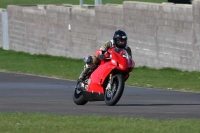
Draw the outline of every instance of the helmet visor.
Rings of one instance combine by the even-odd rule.
[[[125,45],[126,41],[125,39],[117,39],[118,46],[119,45],[123,45],[121,46]]]

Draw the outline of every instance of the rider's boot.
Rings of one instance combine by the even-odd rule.
[[[79,81],[82,82],[84,81],[86,77],[88,72],[90,69],[89,67],[84,67],[84,69],[80,75],[79,77]]]

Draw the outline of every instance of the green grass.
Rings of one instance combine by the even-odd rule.
[[[135,118],[113,117],[87,116],[62,116],[46,114],[33,114],[11,113],[0,113],[0,133],[106,133],[145,133],[200,133],[200,120],[191,119],[189,120],[184,119],[180,120],[155,120],[139,118]]]
[[[8,4],[9,5],[23,5],[38,4],[70,4],[77,5],[79,4],[79,0],[41,0],[43,1],[39,0],[0,0],[0,8],[6,8]],[[114,4],[122,4],[124,0],[102,0],[103,2],[103,4],[109,3]],[[146,2],[150,2],[159,3],[166,2],[166,0],[136,0],[134,1]],[[84,0],[84,4],[94,4],[94,0]],[[128,0],[131,1],[133,0]]]
[[[128,85],[139,86],[154,88],[167,89],[177,90],[192,91],[200,91],[200,72],[195,71],[191,72],[168,68],[158,70],[145,67],[136,68],[131,75],[127,82]]]
[[[0,69],[3,71],[7,71],[18,72],[34,74],[50,76],[55,77],[72,79],[76,79],[82,70],[83,68],[84,62],[81,61],[81,59],[73,59],[61,57],[55,57],[47,55],[31,55],[27,53],[11,51],[5,51],[1,49],[0,50]]]
[[[62,57],[56,57],[45,55],[31,55],[27,53],[11,51],[12,50],[6,51],[1,48],[0,51],[0,71],[8,71],[15,72],[26,73],[56,77],[76,80],[83,69],[84,63],[81,59],[74,59]],[[158,70],[145,67],[138,67],[134,69],[126,83],[128,85],[146,87],[152,88],[169,89],[177,90],[192,91],[196,91],[200,92],[200,72],[190,72],[167,68],[165,69]]]

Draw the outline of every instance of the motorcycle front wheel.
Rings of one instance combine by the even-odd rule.
[[[73,96],[73,100],[75,104],[80,105],[84,105],[89,101],[85,100],[84,101],[83,92],[82,94],[83,90],[81,88],[81,82],[78,81],[76,86],[75,89]]]
[[[105,91],[105,102],[108,106],[112,106],[116,104],[120,99],[123,93],[124,89],[124,84],[125,80],[123,76],[119,74],[117,76],[116,74],[112,81],[110,89],[106,90]]]

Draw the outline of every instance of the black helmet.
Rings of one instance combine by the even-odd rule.
[[[127,37],[125,32],[120,30],[116,30],[118,31],[115,31],[113,38],[114,44],[116,47],[121,48],[125,48],[127,43]]]

